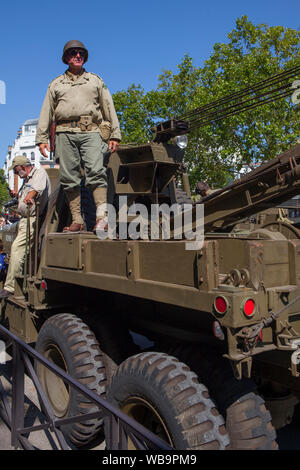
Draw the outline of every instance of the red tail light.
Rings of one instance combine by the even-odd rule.
[[[214,307],[217,313],[223,315],[225,314],[228,308],[228,302],[226,298],[222,296],[218,296],[217,298],[216,296],[214,303]]]
[[[250,298],[249,298],[245,300],[242,305],[242,310],[244,314],[247,318],[251,318],[254,315],[256,306],[254,300]]]

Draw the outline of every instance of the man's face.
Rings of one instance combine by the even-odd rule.
[[[18,175],[19,177],[23,179],[26,178],[29,173],[30,173],[31,167],[23,165],[17,165],[14,169],[14,173]]]
[[[69,67],[75,69],[81,69],[84,63],[85,57],[86,54],[84,50],[79,48],[72,48],[67,52],[67,56],[66,57]]]

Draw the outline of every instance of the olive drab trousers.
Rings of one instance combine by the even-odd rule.
[[[103,164],[104,154],[108,151],[108,146],[102,139],[99,132],[61,132],[56,134],[56,155],[59,159],[60,167],[60,181],[63,189],[67,191],[72,189],[79,188],[82,176],[81,171],[81,162],[85,170],[85,183],[86,187],[92,190],[99,187],[107,187],[107,181],[106,170]]]
[[[25,254],[26,250],[27,226],[27,218],[23,217],[20,221],[18,227],[18,232],[16,237],[11,247],[11,252],[9,260],[9,264],[6,278],[4,288],[8,291],[13,293],[15,289],[15,277],[21,274],[21,271],[23,267]],[[36,217],[29,217],[30,233],[30,247],[33,244],[35,227]],[[29,248],[29,239],[28,241],[28,250]]]

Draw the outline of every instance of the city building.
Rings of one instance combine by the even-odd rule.
[[[38,168],[42,165],[44,167],[52,167],[56,166],[53,161],[43,157],[40,153],[38,148],[35,144],[35,142],[38,120],[36,119],[29,119],[22,125],[17,134],[17,136],[13,145],[8,147],[8,151],[5,160],[4,167],[3,167],[6,179],[10,188],[16,191],[19,189],[22,184],[22,180],[16,175],[14,175],[13,171],[8,171],[9,168],[13,159],[17,155],[23,155],[26,157]]]

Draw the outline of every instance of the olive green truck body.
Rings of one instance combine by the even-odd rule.
[[[262,393],[268,387],[285,397],[284,406],[288,410],[281,415],[275,405],[273,420],[280,427],[290,420],[290,408],[296,404],[300,395],[300,386],[297,350],[300,343],[300,237],[297,229],[285,222],[278,222],[251,232],[231,230],[240,220],[283,201],[298,193],[300,185],[299,178],[300,144],[263,166],[260,172],[252,172],[238,182],[204,199],[204,222],[205,234],[203,246],[197,250],[186,250],[186,240],[99,239],[93,232],[62,233],[61,228],[69,216],[59,185],[52,193],[47,213],[38,231],[35,246],[31,251],[25,281],[23,276],[17,279],[15,295],[1,302],[2,323],[28,343],[34,343],[44,322],[51,316],[67,312],[77,315],[89,324],[89,316],[101,325],[102,317],[109,316],[113,326],[112,334],[118,330],[120,317],[129,331],[144,336],[153,343],[156,351],[168,352],[178,345],[188,345],[195,349],[211,351],[230,362],[234,376],[237,380],[254,379]],[[182,156],[166,144],[149,144],[136,148],[127,147],[111,157],[108,167],[110,173],[109,200],[113,201],[116,195],[138,196],[151,202],[171,201],[175,193],[174,174],[182,166]],[[8,250],[13,236],[9,230],[3,230],[2,235],[4,246]],[[48,172],[55,180],[55,169]]]

